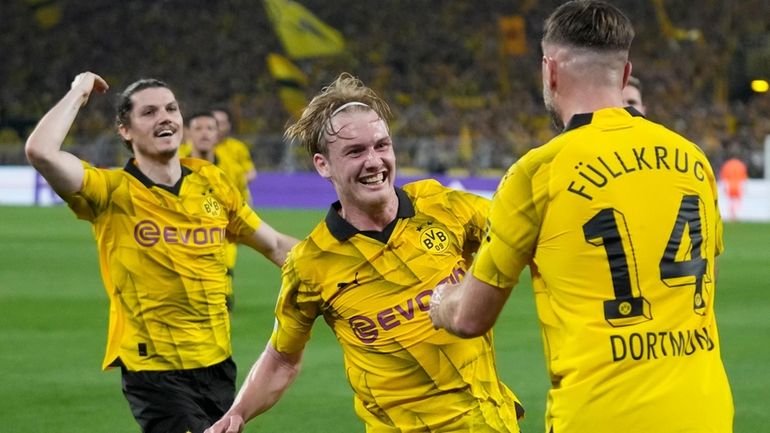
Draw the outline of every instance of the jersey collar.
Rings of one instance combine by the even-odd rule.
[[[330,207],[325,219],[326,224],[331,234],[338,240],[342,242],[347,240],[354,235],[359,233],[377,240],[381,242],[386,243],[396,224],[399,219],[409,218],[415,215],[413,203],[407,194],[401,188],[395,187],[395,192],[398,198],[399,204],[396,218],[381,232],[373,231],[360,231],[345,220],[338,214],[341,207],[340,201],[334,202]]]
[[[593,118],[594,113],[580,113],[572,116],[570,120],[567,124],[562,132],[567,132],[574,129],[590,124]],[[622,108],[629,113],[633,117],[645,117],[637,110],[631,106],[627,106]]]
[[[135,158],[130,158],[123,169],[133,176],[148,188],[156,186],[172,193],[173,194],[178,196],[180,191],[183,179],[189,174],[192,173],[192,170],[181,164],[181,176],[174,186],[169,186],[155,183],[144,174],[139,169],[135,162]]]

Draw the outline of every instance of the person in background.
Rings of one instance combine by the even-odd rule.
[[[231,115],[227,109],[219,107],[211,111],[217,120],[219,136],[218,134],[219,142],[217,146],[222,149],[220,151],[226,154],[240,165],[245,177],[245,184],[247,185],[245,197],[250,204],[251,202],[251,194],[248,185],[258,176],[251,153],[250,148],[247,144],[231,135],[232,127]]]
[[[529,264],[551,385],[546,406],[546,432],[638,433],[661,432],[732,432],[734,411],[730,388],[723,364],[714,309],[717,256],[723,251],[722,224],[717,203],[717,184],[711,167],[701,148],[677,134],[644,118],[637,110],[625,106],[621,95],[632,69],[627,57],[634,33],[630,20],[612,4],[594,0],[580,0],[563,3],[547,18],[542,43],[542,71],[544,104],[563,132],[544,145],[528,152],[507,171],[493,199],[486,234],[469,273],[459,285],[439,285],[432,296],[430,314],[435,326],[468,338],[484,335],[494,324],[523,268]]]
[[[283,269],[282,284],[276,310],[275,327],[269,342],[244,382],[232,407],[206,433],[241,432],[246,422],[272,407],[296,377],[315,320],[321,316],[332,329],[342,347],[347,378],[355,394],[354,406],[368,433],[427,432],[466,432],[473,433],[518,432],[517,416],[524,414],[514,395],[498,378],[491,331],[468,341],[433,328],[427,313],[432,288],[443,281],[457,281],[465,274],[469,260],[482,238],[489,200],[472,194],[447,188],[432,179],[395,187],[396,165],[393,140],[389,133],[390,107],[359,80],[344,72],[309,103],[299,120],[287,129],[286,138],[297,140],[309,151],[318,174],[330,181],[340,199],[331,206],[325,219],[294,248]]]
[[[643,115],[646,115],[646,107],[643,102],[642,95],[642,83],[636,76],[629,76],[626,86],[623,88],[622,93],[623,102],[624,106],[632,106]]]
[[[190,145],[190,157],[206,160],[220,168],[243,195],[247,194],[246,176],[243,165],[233,159],[222,147],[217,145],[219,134],[216,118],[212,111],[202,111],[194,113],[186,119],[186,136]],[[232,280],[234,274],[234,269],[237,259],[237,243],[227,241],[225,261],[228,274]],[[228,307],[232,310],[234,303],[234,297],[232,288],[228,294]]]
[[[27,159],[79,217],[93,224],[102,278],[110,303],[109,331],[103,369],[121,368],[123,392],[143,433],[200,433],[223,414],[234,400],[236,367],[231,357],[230,323],[226,300],[230,285],[225,260],[226,239],[231,238],[252,247],[280,267],[297,240],[270,228],[246,203],[221,170],[207,161],[179,158],[178,149],[182,139],[183,119],[177,99],[166,83],[155,79],[142,79],[131,84],[119,95],[117,107],[117,131],[133,155],[122,169],[99,169],[60,148],[80,109],[93,93],[107,92],[108,84],[99,76],[89,71],[76,76],[69,91],[38,123],[25,144]]]
[[[728,201],[729,217],[729,221],[736,221],[738,213],[741,207],[745,183],[748,178],[748,171],[745,163],[736,157],[732,157],[723,163],[720,169],[719,176],[722,181],[724,190]]]

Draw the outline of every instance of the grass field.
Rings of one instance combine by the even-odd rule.
[[[108,304],[99,277],[95,248],[88,223],[77,221],[65,207],[41,208],[0,207],[0,375],[0,431],[11,433],[32,432],[99,432],[110,433],[139,432],[120,390],[120,375],[117,371],[99,372],[106,336]],[[735,432],[765,431],[770,423],[770,375],[763,374],[770,368],[770,225],[737,223],[725,226],[727,251],[720,259],[717,311],[724,358],[733,389],[736,411]],[[352,412],[352,393],[344,378],[339,347],[322,320],[317,322],[300,377],[274,409],[248,425],[247,432],[363,432],[362,426]],[[542,433],[547,381],[531,292],[526,281],[515,290],[495,330],[500,374],[524,402],[528,412],[521,429],[528,433]],[[240,381],[267,340],[273,324],[272,314],[280,273],[256,253],[242,249],[236,271],[236,305],[233,324],[233,342]],[[323,216],[323,211],[291,211],[267,210],[260,214],[276,228],[302,237]]]

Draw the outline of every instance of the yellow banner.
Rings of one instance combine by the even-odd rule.
[[[305,89],[308,84],[308,80],[305,74],[287,58],[279,54],[271,53],[267,57],[267,63],[270,74],[275,80],[278,85],[278,95],[285,109],[295,118],[299,118],[306,104],[306,100]]]
[[[335,55],[342,53],[345,48],[345,41],[343,37],[338,31],[324,23],[303,6],[293,0],[265,0],[265,6],[274,28],[288,56],[295,59]]]
[[[524,18],[520,15],[512,15],[510,16],[504,16],[499,18],[499,26],[502,43],[502,49],[505,54],[514,55],[521,55],[526,54],[527,50],[526,33],[526,27]]]

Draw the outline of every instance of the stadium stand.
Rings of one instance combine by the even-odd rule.
[[[539,145],[555,134],[541,101],[539,36],[544,17],[559,0],[444,2],[390,0],[376,5],[348,0],[299,0],[306,8],[345,36],[347,52],[339,56],[295,61],[308,78],[310,95],[343,70],[356,74],[392,101],[397,116],[393,126],[401,165],[434,172],[463,168],[475,173],[503,169],[531,147]],[[235,134],[251,145],[259,170],[307,169],[280,138],[288,116],[277,95],[277,86],[266,67],[267,54],[283,52],[261,1],[206,2],[201,0],[135,1],[130,2],[57,0],[51,1],[13,0],[4,4],[4,27],[0,48],[5,56],[0,68],[0,164],[24,164],[23,141],[37,119],[69,85],[69,79],[82,69],[99,72],[117,89],[145,75],[164,79],[176,87],[185,112],[224,103],[235,115]],[[618,0],[635,24],[638,35],[631,55],[635,73],[644,83],[649,118],[671,126],[702,146],[716,168],[730,155],[738,155],[748,164],[750,177],[763,176],[763,143],[770,130],[770,93],[752,95],[747,84],[754,63],[770,62],[770,27],[770,20],[755,19],[766,12],[763,0],[728,2],[705,0],[696,9],[684,0],[666,1],[663,22],[655,1]],[[78,155],[101,166],[124,159],[112,129],[107,97],[86,106],[68,144]],[[521,33],[501,33],[499,20],[519,15],[524,23]],[[523,42],[524,52],[509,55],[502,47]]]

